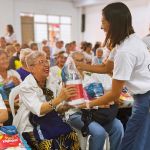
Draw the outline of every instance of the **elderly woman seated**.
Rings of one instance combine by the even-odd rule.
[[[28,144],[33,148],[31,149],[50,150],[59,149],[78,150],[79,148],[78,140],[75,133],[69,125],[63,121],[61,117],[57,111],[59,104],[64,100],[66,100],[76,93],[76,89],[72,86],[65,88],[63,86],[59,94],[55,99],[53,95],[53,91],[47,88],[47,78],[49,75],[49,62],[46,58],[45,53],[36,51],[29,54],[26,59],[26,62],[31,74],[26,77],[24,81],[20,85],[20,107],[14,119],[13,124],[17,127],[18,131],[22,133],[23,137],[27,140]]]

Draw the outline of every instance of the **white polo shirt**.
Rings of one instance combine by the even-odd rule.
[[[114,61],[113,79],[126,81],[126,86],[131,93],[132,94],[143,94],[150,90],[150,54],[148,51],[146,46],[141,39],[136,36],[136,34],[132,34],[127,38],[119,45],[118,45],[112,50],[108,59]]]
[[[7,109],[1,95],[0,93],[0,109],[4,109],[7,110]]]

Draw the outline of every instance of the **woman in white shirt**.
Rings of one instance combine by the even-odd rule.
[[[112,88],[111,91],[96,100],[91,102],[90,105],[91,106],[107,104],[108,102],[113,101],[117,102],[123,87],[125,85],[128,89],[133,95],[135,101],[133,107],[132,115],[128,122],[124,137],[121,145],[120,150],[149,150],[150,144],[150,110],[149,112],[150,106],[150,56],[146,46],[142,41],[142,40],[137,37],[132,26],[132,19],[130,11],[128,7],[124,4],[120,2],[116,2],[118,3],[113,3],[108,5],[103,9],[102,14],[102,27],[106,33],[105,45],[109,45],[108,46],[111,50],[110,55],[106,63],[106,64],[90,66],[82,63],[77,63],[78,68],[93,72],[105,73],[109,73],[113,72]]]
[[[6,42],[12,44],[16,42],[17,41],[16,38],[16,34],[14,32],[13,26],[9,24],[6,26],[6,32],[7,32],[5,36]]]
[[[4,121],[5,122],[8,118],[8,114],[7,109],[2,98],[1,93],[0,96],[0,127]]]

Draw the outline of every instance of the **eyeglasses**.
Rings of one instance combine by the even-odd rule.
[[[84,62],[85,59],[83,57],[82,59],[78,60],[80,59],[75,59],[76,62]]]
[[[32,64],[35,65],[40,65],[45,66],[46,65],[50,65],[50,62],[47,60],[42,60],[38,61],[39,62]]]

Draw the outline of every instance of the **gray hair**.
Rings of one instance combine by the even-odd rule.
[[[85,57],[83,53],[82,51],[75,51],[70,54],[70,55],[73,59],[77,53],[78,54],[79,54],[84,56],[85,59]]]
[[[101,48],[97,48],[96,51],[102,51],[103,53],[103,49]]]
[[[25,60],[27,56],[28,55],[33,51],[29,48],[24,48],[26,49],[22,49],[20,52],[20,60],[22,64],[26,64],[26,60]]]
[[[33,51],[28,55],[27,55],[26,59],[25,57],[26,63],[28,67],[33,65],[34,64],[36,59],[42,56],[45,56],[46,58],[46,54],[44,52],[38,51]]]

